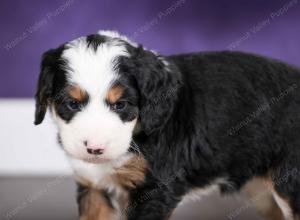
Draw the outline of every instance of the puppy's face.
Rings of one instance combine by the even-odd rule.
[[[155,117],[151,118],[150,112],[154,113],[157,104],[148,103],[152,93],[156,93],[157,99],[160,98],[159,91],[152,91],[158,82],[165,82],[165,72],[169,70],[161,60],[153,53],[144,51],[141,47],[114,33],[102,32],[102,34],[92,35],[74,40],[44,54],[36,99],[36,124],[41,123],[48,106],[51,110],[53,118],[57,125],[61,143],[67,153],[73,157],[95,163],[113,160],[128,152],[135,127],[139,122],[145,130],[156,130],[160,122]],[[158,124],[153,124],[151,120],[156,120]],[[160,73],[153,76],[157,70]],[[154,115],[160,116],[161,112]],[[142,120],[142,116],[148,119]],[[152,80],[151,77],[158,77]]]

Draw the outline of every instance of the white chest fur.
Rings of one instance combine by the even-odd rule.
[[[108,190],[109,191],[117,191],[121,190],[119,186],[112,180],[111,176],[115,173],[116,169],[120,167],[132,158],[132,154],[127,154],[117,159],[117,160],[106,163],[95,164],[86,162],[81,160],[74,159],[70,159],[72,167],[73,167],[75,178],[80,182],[87,182],[92,185],[93,188],[104,189]]]
[[[123,201],[127,201],[128,193],[113,179],[113,175],[115,174],[117,169],[121,167],[134,157],[132,154],[128,154],[121,157],[114,161],[107,163],[96,164],[85,162],[81,160],[74,159],[70,159],[74,172],[75,178],[78,182],[89,187],[96,189],[106,190],[108,192],[112,195],[110,199],[116,212],[112,213],[111,219],[118,220],[123,219],[124,217],[123,213],[126,208],[124,205],[128,204]]]

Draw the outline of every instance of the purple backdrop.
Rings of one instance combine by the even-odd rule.
[[[33,97],[39,69],[40,56],[45,50],[77,37],[95,32],[100,29],[115,29],[131,37],[135,40],[143,44],[148,48],[154,49],[163,54],[168,54],[195,51],[233,49],[253,52],[277,58],[300,66],[300,0],[220,0],[216,1],[206,0],[197,1],[187,0],[142,1],[138,0],[56,0],[46,1],[32,0],[25,1],[24,0],[0,1],[1,30],[0,43],[1,47],[0,58],[1,62],[0,85],[0,97]]]

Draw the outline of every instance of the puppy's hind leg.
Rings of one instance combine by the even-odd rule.
[[[293,212],[291,207],[290,206],[288,199],[285,198],[281,196],[276,192],[274,192],[273,195],[275,199],[276,202],[282,211],[284,216],[284,219],[289,220],[296,220],[296,217],[293,216]]]
[[[282,213],[273,196],[272,191],[272,184],[265,179],[261,178],[255,178],[253,179],[247,183],[243,190],[244,191],[246,195],[262,217],[267,220],[285,220],[285,219]]]
[[[290,166],[285,166],[279,169],[274,172],[273,179],[274,190],[273,194],[276,201],[278,205],[281,209],[286,220],[300,220],[300,169]]]

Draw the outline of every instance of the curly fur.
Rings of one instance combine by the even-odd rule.
[[[147,162],[149,168],[144,171],[144,181],[128,189],[130,199],[130,203],[126,210],[128,220],[156,220],[167,219],[185,195],[196,189],[203,189],[214,185],[223,193],[230,193],[238,191],[248,182],[256,177],[269,179],[274,195],[286,202],[291,209],[290,217],[297,219],[300,214],[300,104],[300,73],[299,69],[279,61],[255,55],[238,52],[206,52],[185,54],[170,56],[161,56],[145,49],[140,45],[127,42],[127,38],[105,32],[105,36],[92,35],[87,38],[87,42],[95,50],[108,40],[117,39],[117,45],[122,44],[126,49],[127,56],[118,57],[115,65],[119,75],[118,83],[124,84],[124,95],[132,104],[131,109],[118,114],[123,121],[130,120],[137,116],[137,123],[132,135],[132,141],[138,146],[128,150],[134,153],[140,152]],[[44,57],[37,95],[36,125],[42,122],[47,107],[66,84],[66,79],[60,66],[68,66],[59,58],[64,46],[47,53]],[[76,116],[66,113],[71,119]]]

